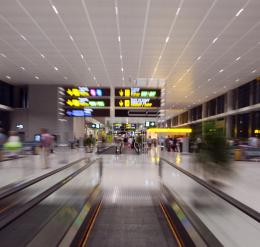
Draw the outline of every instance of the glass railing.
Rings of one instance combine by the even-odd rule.
[[[192,211],[198,218],[218,240],[224,246],[240,247],[249,246],[259,246],[260,240],[260,226],[256,212],[249,212],[240,205],[237,205],[230,197],[230,201],[226,200],[225,196],[221,196],[214,192],[214,188],[210,189],[204,186],[193,178],[189,176],[169,162],[161,158],[159,171],[162,184],[164,184],[181,205],[183,205],[182,211],[189,213],[186,211]],[[195,221],[193,225],[197,225]]]

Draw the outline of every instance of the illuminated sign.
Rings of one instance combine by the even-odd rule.
[[[134,97],[145,98],[150,97],[148,98],[160,97],[161,95],[161,91],[160,89],[142,88],[115,88],[115,97]]]
[[[95,123],[91,124],[91,128],[95,129],[99,129],[100,128],[100,124],[93,124]]]
[[[254,132],[256,134],[260,134],[260,129],[255,129]]]
[[[106,97],[110,96],[110,89],[108,88],[103,88],[85,87],[81,86],[79,87],[68,87],[64,88],[66,96],[73,97],[102,97],[106,96]]]
[[[110,105],[110,100],[108,99],[102,99],[104,98],[99,99],[95,98],[96,99],[91,99],[83,97],[79,97],[77,98],[72,98],[66,99],[65,104],[66,106],[73,107],[109,107]]]
[[[136,128],[136,124],[130,123],[114,123],[113,125],[113,129],[116,130],[135,130]]]
[[[147,132],[162,133],[191,133],[192,131],[192,129],[188,128],[151,128],[147,130]]]
[[[138,108],[147,107],[147,108],[154,107],[160,107],[161,103],[160,99],[141,98],[140,98],[132,98],[128,99],[115,99],[115,107],[134,107]]]
[[[78,109],[74,109],[68,108],[70,109],[65,109],[65,115],[69,117],[91,117],[96,116],[109,117],[110,115],[110,109],[92,109],[88,108],[82,109],[76,108]]]
[[[153,121],[146,121],[145,123],[145,127],[148,128],[154,127],[152,128],[156,127],[156,123]]]
[[[115,117],[158,117],[160,115],[160,111],[156,109],[115,109]]]

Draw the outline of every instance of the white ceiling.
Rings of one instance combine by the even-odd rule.
[[[110,86],[135,85],[135,78],[158,78],[166,80],[166,97],[165,108],[170,110],[166,111],[168,116],[174,114],[221,94],[229,89],[251,80],[260,75],[260,0],[254,0],[78,0],[0,0],[0,79],[13,84],[78,84]],[[58,14],[53,10],[52,4],[56,7]],[[240,15],[236,16],[239,11]]]

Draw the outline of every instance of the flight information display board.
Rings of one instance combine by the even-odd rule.
[[[93,98],[80,97],[76,98],[67,98],[65,101],[65,106],[72,107],[91,107],[95,108],[106,107],[110,107],[110,99],[98,98]]]
[[[64,87],[64,89],[66,97],[110,97],[110,88],[91,87],[78,86],[80,87]]]
[[[137,88],[115,88],[115,97],[131,97],[146,98],[150,98],[161,97],[161,91],[160,89],[152,88],[139,88],[135,87]]]
[[[65,115],[69,117],[109,117],[110,115],[110,109],[92,109],[88,108],[82,109],[79,108],[75,109],[70,108],[66,108],[65,111]]]
[[[115,99],[115,107],[126,108],[130,107],[139,108],[143,108],[160,107],[161,105],[161,101],[160,99],[142,98],[131,98],[127,99]]]

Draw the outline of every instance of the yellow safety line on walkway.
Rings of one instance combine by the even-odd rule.
[[[175,227],[174,226],[174,225],[171,220],[164,207],[161,202],[160,205],[160,206],[166,219],[169,226],[176,240],[179,247],[184,247],[184,246],[183,242],[179,236]]]
[[[89,237],[91,231],[95,223],[97,217],[99,213],[102,203],[102,201],[101,201],[94,215],[91,220],[91,223],[87,231],[87,233],[86,233],[82,242],[83,243],[79,245],[81,246],[85,246]]]

